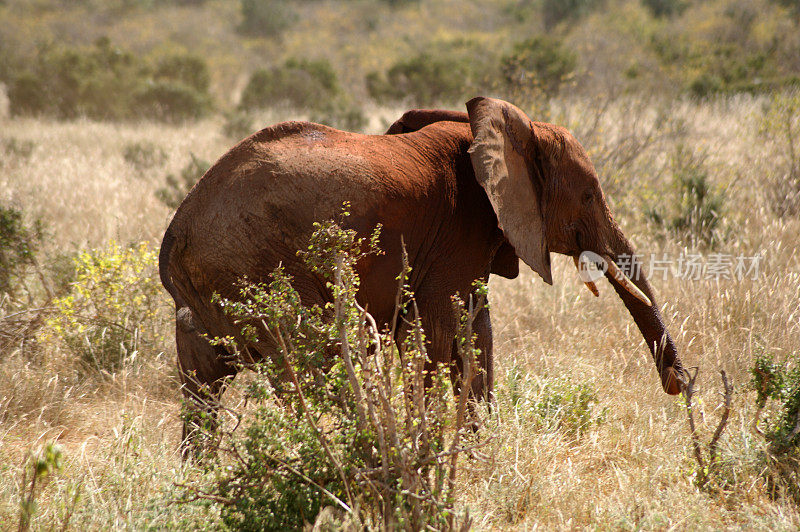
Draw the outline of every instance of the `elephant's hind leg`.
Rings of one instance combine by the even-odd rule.
[[[176,340],[178,356],[178,366],[184,399],[183,412],[183,432],[181,445],[183,457],[202,454],[202,435],[211,433],[216,429],[219,400],[226,384],[237,372],[229,353],[221,347],[211,345],[203,336],[202,331],[192,318],[191,310],[184,306],[176,312]]]

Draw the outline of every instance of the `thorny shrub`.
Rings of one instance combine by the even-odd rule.
[[[340,97],[331,101],[319,110],[313,111],[309,117],[309,121],[319,123],[342,130],[358,132],[362,131],[367,124],[368,120],[360,106],[343,97]]]
[[[294,24],[298,16],[292,3],[288,2],[272,0],[240,0],[240,8],[242,20],[237,29],[240,33],[250,36],[277,38],[286,30]]]
[[[542,0],[541,5],[541,14],[546,30],[551,30],[557,25],[563,22],[573,22],[577,19],[594,11],[604,6],[604,0]]]
[[[222,127],[222,133],[226,138],[237,141],[246,137],[256,131],[253,124],[253,119],[248,112],[237,110],[224,113],[225,121]]]
[[[399,278],[396,310],[403,323],[400,330],[379,330],[371,316],[354,299],[360,282],[354,266],[363,256],[377,252],[378,229],[369,240],[357,238],[355,232],[330,222],[318,224],[308,249],[299,253],[310,269],[326,279],[333,301],[323,306],[303,306],[289,276],[281,267],[273,272],[271,282],[260,284],[243,283],[238,301],[216,299],[243,327],[243,335],[251,340],[260,337],[280,347],[275,357],[254,365],[255,377],[241,389],[252,408],[246,419],[241,411],[227,410],[237,426],[218,436],[206,479],[186,486],[185,500],[217,505],[224,524],[233,529],[283,530],[301,528],[305,522],[323,526],[380,529],[448,529],[468,527],[470,519],[456,510],[454,488],[458,456],[470,445],[477,445],[473,431],[466,427],[467,395],[462,393],[455,407],[445,368],[430,375],[430,387],[425,387],[426,345],[413,296],[404,289],[407,268]],[[462,386],[474,371],[475,351],[470,324],[481,303],[454,301],[461,325],[456,341],[467,371]],[[233,338],[217,339],[231,349],[237,348]]]
[[[800,446],[800,367],[796,366],[792,368],[775,361],[773,356],[760,354],[756,357],[752,371],[751,387],[757,392],[757,406],[763,409],[769,400],[777,402],[778,412],[766,421],[767,428],[764,435],[776,451],[781,451]]]
[[[25,162],[30,158],[37,146],[37,143],[31,140],[25,140],[12,137],[0,139],[0,167],[6,166],[13,161]]]

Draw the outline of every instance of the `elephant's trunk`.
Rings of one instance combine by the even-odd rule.
[[[606,271],[606,276],[632,316],[647,344],[653,356],[660,375],[664,391],[672,396],[681,392],[679,380],[683,374],[682,364],[678,356],[676,347],[665,325],[652,289],[643,272],[641,263],[637,259],[632,245],[620,234],[612,246],[614,254],[611,258],[653,305],[648,305],[626,288],[610,271]]]

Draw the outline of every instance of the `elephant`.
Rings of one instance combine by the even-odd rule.
[[[467,112],[435,110],[409,110],[382,135],[361,135],[307,122],[282,122],[257,132],[230,149],[202,177],[179,206],[164,235],[159,256],[160,279],[175,302],[178,364],[187,403],[208,412],[237,368],[225,348],[207,342],[208,337],[238,336],[235,323],[212,300],[213,293],[235,299],[237,281],[244,277],[255,282],[265,281],[279,263],[291,277],[304,305],[321,305],[332,300],[328,287],[296,255],[307,243],[315,222],[336,218],[344,202],[350,203],[346,226],[365,236],[381,223],[379,245],[384,253],[359,262],[356,268],[361,281],[356,300],[367,307],[379,325],[389,326],[394,316],[396,280],[402,268],[403,244],[412,270],[407,281],[416,298],[431,365],[453,363],[457,318],[452,312],[451,295],[468,296],[476,279],[487,280],[490,274],[514,279],[519,273],[519,260],[552,285],[550,253],[559,253],[576,259],[589,251],[606,260],[606,277],[634,319],[653,357],[665,393],[679,394],[684,373],[675,344],[667,330],[649,282],[641,274],[630,279],[619,265],[624,257],[635,257],[634,248],[618,226],[604,197],[595,169],[582,145],[563,127],[534,121],[510,102],[479,96],[466,103]],[[473,322],[480,369],[469,392],[479,399],[491,398],[494,382],[492,331],[489,308],[483,307]],[[275,357],[277,347],[264,340],[247,347],[248,357]],[[185,442],[195,428],[189,420],[183,424]],[[596,284],[588,279],[585,284],[596,294]]]

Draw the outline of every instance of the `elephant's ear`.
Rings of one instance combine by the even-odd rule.
[[[499,225],[509,243],[514,247],[519,258],[540,275],[545,282],[552,284],[550,258],[545,239],[545,230],[541,204],[542,176],[532,174],[533,164],[529,164],[526,155],[527,148],[533,140],[532,122],[521,110],[506,102],[488,98],[475,98],[466,103],[474,140],[469,150],[473,167],[478,181],[485,190],[497,216]]]

